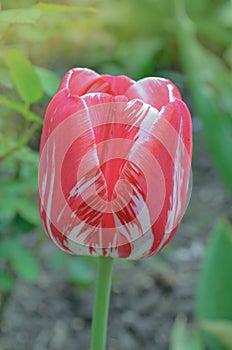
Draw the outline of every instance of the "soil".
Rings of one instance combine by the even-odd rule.
[[[107,350],[167,350],[173,323],[177,315],[185,315],[190,326],[194,321],[194,298],[199,270],[204,253],[206,242],[212,228],[220,216],[231,216],[231,206],[225,189],[211,161],[201,136],[201,132],[197,132],[194,137],[193,180],[193,189],[190,203],[182,223],[177,234],[169,246],[156,256],[143,261],[128,263],[119,261],[115,263],[109,319],[108,340]],[[45,267],[37,284],[28,284],[19,278],[16,287],[4,307],[1,331],[1,350],[89,350],[91,321],[94,293],[94,288],[82,290],[67,283],[63,275]]]

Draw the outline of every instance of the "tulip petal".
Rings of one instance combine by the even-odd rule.
[[[58,89],[61,90],[65,88],[69,89],[70,93],[73,95],[81,96],[87,93],[92,92],[103,92],[110,93],[109,83],[98,74],[92,70],[84,68],[76,68],[69,70],[63,78]]]
[[[42,134],[40,146],[41,152],[48,138],[55,128],[64,120],[71,115],[76,112],[81,108],[80,103],[81,105],[81,100],[78,96],[74,96],[70,94],[68,89],[63,89],[57,93],[53,98],[49,104],[47,108],[44,120],[44,124]],[[82,109],[84,108],[82,105]]]
[[[120,95],[125,95],[126,92],[129,88],[131,86],[136,83],[135,82],[135,81],[123,75],[119,76],[113,76],[105,74],[101,76],[107,83],[108,81],[111,90],[111,94],[115,96]]]
[[[191,119],[187,108],[183,102],[179,100],[171,103],[161,110],[158,117],[151,126],[144,124],[143,128],[140,128],[139,136],[130,151],[129,160],[132,162],[127,162],[122,173],[121,178],[126,178],[133,187],[132,200],[132,206],[136,212],[136,220],[140,222],[142,234],[131,242],[131,250],[130,259],[140,259],[149,256],[160,250],[170,241],[174,234],[184,213],[189,179],[191,159]],[[130,226],[128,231],[133,233],[135,228]],[[138,202],[139,194],[143,195]],[[124,213],[118,213],[119,217]],[[144,168],[144,172],[140,171]]]
[[[163,160],[163,166],[166,182],[166,197],[163,209],[157,221],[153,227],[154,232],[157,231],[157,239],[151,250],[151,254],[160,250],[170,241],[175,233],[182,218],[186,207],[186,203],[191,166],[192,147],[191,136],[192,131],[191,124],[191,116],[184,102],[180,100],[176,100],[161,109],[159,122],[157,124],[155,130],[151,131],[152,134],[157,135],[160,141],[171,157],[172,163],[167,161],[164,157],[165,153],[160,150],[157,154],[157,158],[161,165]]]
[[[177,99],[181,99],[181,96],[176,86],[170,81],[166,79],[162,78],[145,78],[140,80],[133,85],[126,91],[125,96],[131,99],[138,98],[156,108],[159,110],[165,105],[177,98]]]

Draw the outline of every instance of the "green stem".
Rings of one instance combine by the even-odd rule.
[[[113,259],[109,257],[98,257],[98,273],[96,287],[96,293],[95,298],[93,318],[92,325],[91,350],[106,350],[106,337],[107,329],[108,313],[111,287],[112,275]]]

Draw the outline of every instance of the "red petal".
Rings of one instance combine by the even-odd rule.
[[[89,92],[103,92],[110,93],[109,84],[98,74],[92,70],[84,68],[74,68],[66,73],[61,82],[59,87],[59,91],[65,88],[68,88],[71,94],[81,96]]]
[[[140,80],[130,87],[124,95],[131,99],[138,98],[156,108],[159,110],[165,105],[172,101],[176,98],[181,99],[181,96],[176,86],[170,81],[166,79],[160,78],[145,78]]]
[[[108,81],[112,94],[112,95],[116,96],[117,95],[125,95],[126,92],[129,88],[131,86],[136,83],[135,82],[135,81],[123,75],[119,76],[113,76],[105,74],[101,76],[107,83]]]
[[[159,141],[167,152],[166,153],[159,150],[157,153],[157,157],[165,175],[166,187],[166,196],[163,208],[157,221],[153,226],[153,230],[157,237],[151,250],[151,254],[162,249],[171,239],[175,233],[184,214],[185,210],[191,166],[192,146],[192,139],[191,116],[184,102],[177,100],[169,104],[161,111],[159,120],[151,134],[157,135]],[[168,153],[171,157],[171,162],[166,159]]]
[[[40,146],[41,152],[45,143],[50,135],[57,126],[64,120],[71,115],[76,112],[81,108],[80,104],[82,103],[81,99],[77,96],[73,96],[69,93],[68,89],[63,89],[56,94],[50,102],[47,108],[45,116],[44,121]],[[82,109],[84,108],[82,105]]]

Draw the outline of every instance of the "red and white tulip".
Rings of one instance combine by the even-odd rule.
[[[39,198],[41,217],[48,236],[62,249],[72,254],[83,255],[97,255],[138,259],[147,257],[161,250],[173,237],[183,216],[186,205],[191,162],[192,143],[191,136],[191,119],[190,114],[176,86],[168,80],[160,78],[145,78],[136,82],[125,76],[100,75],[89,69],[76,68],[69,71],[62,80],[58,91],[51,101],[47,109],[42,133],[39,174]]]

